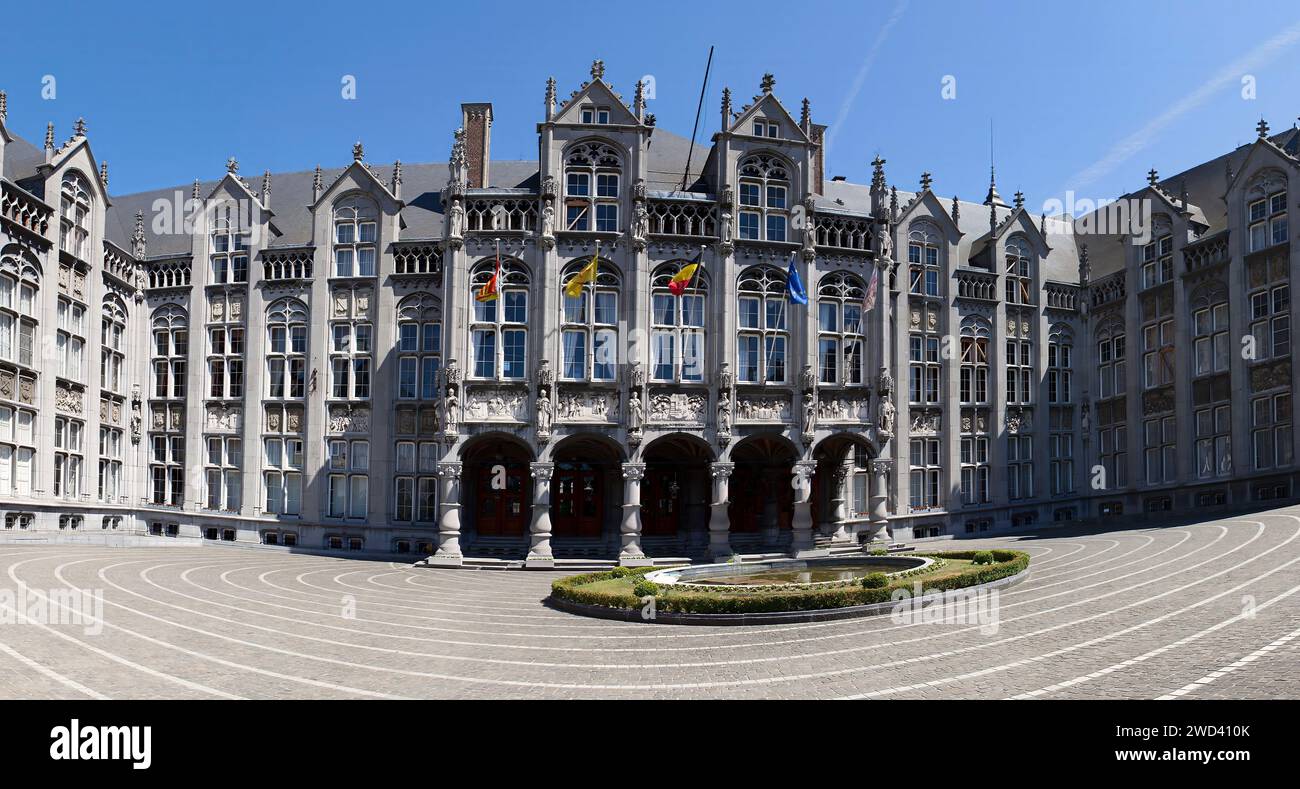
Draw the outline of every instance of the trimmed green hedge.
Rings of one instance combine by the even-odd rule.
[[[656,596],[656,610],[677,613],[757,613],[832,609],[891,601],[895,589],[913,590],[913,585],[903,578],[881,588],[865,588],[859,585],[817,589],[793,589],[788,591],[738,592],[677,591],[663,586]],[[599,591],[585,588],[596,582],[616,578],[633,578],[659,568],[645,567],[618,574],[609,571],[566,577],[552,582],[552,597],[581,604],[627,609],[639,608],[643,603],[630,587],[626,591]],[[958,574],[924,584],[923,593],[954,590],[987,583],[1015,575],[1027,569],[1030,557],[1026,553],[1008,550],[992,550],[993,564],[973,567]],[[936,558],[972,560],[977,551],[952,551],[917,554]]]

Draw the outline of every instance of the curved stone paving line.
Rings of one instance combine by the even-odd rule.
[[[741,628],[684,628],[577,618],[541,604],[556,573],[438,570],[327,557],[226,549],[110,549],[56,545],[0,547],[0,583],[40,590],[69,587],[104,589],[106,625],[98,636],[60,625],[0,627],[0,694],[19,697],[618,697],[934,697],[1083,696],[1155,698],[1203,680],[1240,682],[1281,670],[1287,660],[1269,659],[1295,642],[1276,642],[1296,628],[1282,617],[1300,592],[1293,584],[1300,558],[1300,509],[1288,509],[1191,525],[1088,533],[1045,530],[1037,538],[963,540],[935,548],[1006,546],[1029,551],[1035,558],[1028,581],[1001,594],[999,632],[984,636],[975,625],[932,625],[850,620]],[[1198,647],[1226,640],[1234,657],[1259,654],[1239,665]],[[1236,595],[1257,594],[1259,618],[1242,620]]]

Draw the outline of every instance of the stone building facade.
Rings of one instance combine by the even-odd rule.
[[[606,82],[601,62],[566,100],[549,80],[538,124],[538,161],[491,160],[492,105],[467,103],[446,164],[371,166],[358,142],[346,167],[243,178],[233,157],[219,181],[116,197],[82,123],[59,145],[50,126],[41,150],[10,132],[0,97],[0,501],[5,533],[197,539],[426,555],[441,565],[489,555],[547,567],[555,557],[711,557],[776,550],[805,556],[868,538],[918,539],[1195,506],[1226,506],[1291,496],[1295,445],[1290,338],[1288,183],[1298,165],[1295,130],[1258,141],[1130,196],[1151,206],[1151,239],[1034,216],[1018,193],[1008,205],[992,181],[982,204],[938,196],[927,172],[913,191],[891,187],[878,157],[870,184],[856,185],[823,173],[822,135],[806,99],[795,117],[778,98],[770,74],[743,106],[723,90],[720,125],[701,146],[657,128],[639,84],[629,104]],[[595,277],[571,297],[564,286],[596,259]],[[792,270],[808,295],[806,306],[789,297]],[[673,277],[698,263],[684,288]]]

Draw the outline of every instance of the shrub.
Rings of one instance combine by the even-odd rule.
[[[889,580],[885,574],[880,572],[875,572],[864,576],[861,580],[862,587],[868,589],[874,589],[886,587],[889,583]]]
[[[633,594],[639,598],[659,595],[660,589],[658,585],[643,578],[636,581],[633,586]]]
[[[994,563],[994,554],[990,551],[977,551],[972,558],[972,562],[977,565],[990,565]]]
[[[883,556],[889,553],[887,549],[880,548],[878,549],[874,549],[869,552],[869,555],[874,556]]]
[[[610,578],[624,578],[631,574],[630,568],[620,566],[613,568],[610,572]]]

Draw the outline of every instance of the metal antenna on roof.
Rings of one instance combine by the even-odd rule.
[[[706,70],[697,107],[697,112],[685,169],[682,184],[681,190],[685,191],[688,185],[691,161],[698,128],[699,120],[703,102],[707,89],[711,67],[711,63],[714,49],[711,45],[706,66]]]

